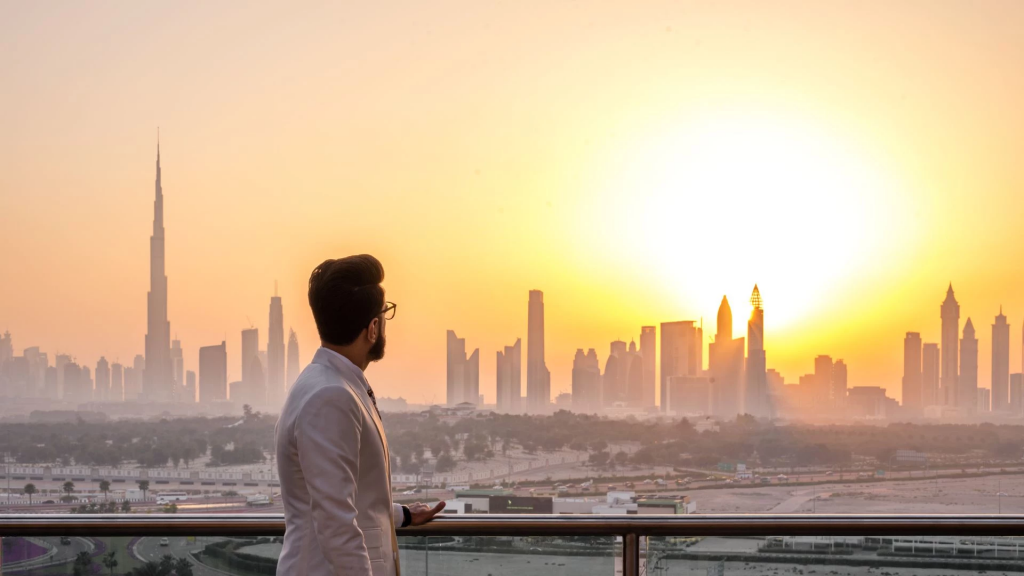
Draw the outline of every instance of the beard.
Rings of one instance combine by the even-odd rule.
[[[383,333],[381,333],[368,352],[368,360],[371,362],[375,362],[380,360],[385,356],[386,339]]]

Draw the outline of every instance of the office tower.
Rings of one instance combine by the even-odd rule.
[[[941,405],[939,393],[940,369],[940,351],[937,343],[924,343],[922,347],[922,398],[925,406]]]
[[[662,411],[668,411],[668,379],[675,376],[699,376],[703,369],[703,341],[702,328],[695,327],[693,321],[678,321],[661,324],[660,382],[659,402]]]
[[[105,359],[105,357],[101,357],[97,363],[95,371],[95,389],[94,396],[97,401],[107,401],[109,397],[109,393],[111,381],[110,368],[108,363]]]
[[[992,326],[992,365],[991,376],[992,412],[1004,412],[1009,408],[1008,401],[1009,369],[1009,324],[1000,306],[1000,312]]]
[[[455,331],[447,330],[447,405],[454,405],[466,402],[474,404],[479,403],[479,349],[475,349],[467,359],[465,339],[457,337]]]
[[[253,407],[263,405],[266,398],[266,377],[264,367],[264,360],[258,355],[250,357],[250,363],[247,371],[248,379],[243,378],[241,384],[237,386],[233,384],[230,390],[230,395],[229,399],[233,402]]]
[[[847,398],[848,382],[847,366],[842,359],[837,359],[833,365],[832,370],[831,401],[833,406],[840,409],[845,406]]]
[[[241,331],[241,381],[246,389],[245,398],[245,403],[251,402],[252,389],[265,388],[264,373],[259,358],[260,353],[259,346],[259,336],[257,327]],[[232,395],[231,400],[237,401]]]
[[[148,321],[145,339],[145,365],[142,390],[146,400],[153,401],[166,401],[171,399],[173,388],[173,377],[170,350],[170,327],[168,319],[167,294],[167,278],[165,274],[165,239],[163,219],[163,199],[161,178],[159,139],[157,149],[153,230],[150,242],[150,290],[148,294],[147,313]]]
[[[504,347],[504,351],[496,352],[497,358],[496,407],[499,412],[510,413],[517,413],[520,409],[521,387],[521,339],[517,339],[514,345]]]
[[[190,370],[186,372],[183,400],[188,403],[192,403],[196,402],[196,394],[197,388],[196,375],[195,371]]]
[[[205,404],[211,402],[227,400],[227,365],[226,342],[222,342],[220,345],[201,347],[199,351],[199,402]]]
[[[1020,373],[1014,373],[1009,375],[1009,413],[1015,416],[1019,416],[1024,414],[1024,374]]]
[[[591,348],[585,355],[582,349],[577,350],[574,358],[572,374],[572,406],[575,411],[581,413],[595,413],[600,411],[602,404],[601,374],[596,351]]]
[[[63,400],[70,403],[74,403],[83,402],[82,398],[81,369],[77,363],[73,362],[67,362],[62,365],[64,390]]]
[[[29,368],[27,359],[23,356],[14,356],[6,361],[3,365],[0,365],[0,395],[11,398],[14,397],[22,397],[27,395],[28,384],[29,380]]]
[[[907,413],[913,415],[921,415],[925,404],[922,382],[922,341],[919,333],[913,332],[907,332],[904,341],[904,362],[902,384],[902,404]]]
[[[627,344],[623,341],[615,341],[610,344],[609,356],[605,366],[605,370],[602,380],[602,398],[604,406],[611,406],[617,403],[624,403],[626,399],[626,376],[628,371]]]
[[[55,359],[55,366],[57,370],[57,383],[56,398],[64,398],[64,378],[65,372],[64,367],[73,361],[70,356],[65,354],[58,354]]]
[[[944,301],[941,306],[942,333],[941,346],[941,356],[942,360],[940,381],[941,393],[941,404],[952,406],[958,406],[958,382],[959,368],[958,364],[959,326],[959,307],[950,284]]]
[[[271,298],[269,313],[269,324],[267,350],[267,401],[270,406],[277,408],[283,404],[285,385],[285,349],[283,325],[283,309],[281,297],[276,294],[276,282],[275,285],[275,295]]]
[[[545,357],[544,313],[543,292],[538,290],[530,290],[529,295],[528,316],[527,351],[527,399],[530,410],[536,412],[546,412],[550,403],[550,372],[546,366]]]
[[[635,342],[631,340],[626,357],[628,364],[628,368],[626,378],[626,399],[627,405],[635,407],[640,407],[644,406],[643,402],[644,394],[644,359],[638,351]]]
[[[13,358],[13,344],[11,334],[6,330],[5,332],[0,338],[0,367]]]
[[[58,369],[54,366],[48,366],[45,371],[44,384],[44,397],[51,400],[58,400]]]
[[[826,355],[820,355],[815,358],[814,365],[815,370],[814,375],[815,388],[813,409],[821,410],[835,405],[832,398],[833,388],[833,363],[831,357]]]
[[[297,337],[295,331],[290,329],[289,337],[287,347],[287,386],[289,390],[299,376],[301,369],[299,355],[299,347]]]
[[[644,407],[654,407],[656,403],[657,327],[653,326],[641,326],[640,343],[640,353],[643,359],[643,384],[642,401],[641,405]]]
[[[171,341],[170,356],[172,380],[172,384],[171,393],[169,399],[178,402],[183,394],[184,380],[184,364],[183,353],[180,341],[176,339]]]
[[[673,376],[668,379],[667,388],[667,398],[666,411],[676,416],[705,416],[711,414],[712,396],[712,385],[709,378],[705,376]]]
[[[990,400],[991,402],[990,390],[986,388],[979,388],[977,396],[977,411],[980,413],[985,413],[990,411]]]
[[[142,394],[144,377],[146,365],[146,361],[144,355],[136,355],[133,361],[132,374],[132,378],[128,378],[126,369],[125,388],[125,401],[135,401],[143,399]]]
[[[766,379],[769,392],[771,395],[781,394],[785,385],[783,376],[775,369],[768,369],[766,372]]]
[[[29,378],[29,385],[28,392],[30,397],[46,397],[44,385],[46,369],[48,365],[48,357],[46,353],[41,353],[39,347],[29,347],[22,352],[28,364]]]
[[[978,373],[978,342],[972,322],[968,317],[963,330],[963,336],[960,346],[960,372],[958,381],[959,389],[958,396],[960,400],[959,407],[962,415],[971,415],[975,413],[977,407]]]
[[[752,306],[751,316],[748,322],[745,404],[745,412],[755,416],[770,416],[769,397],[767,386],[766,365],[766,356],[764,348],[764,314],[762,298],[756,283],[749,302]]]
[[[717,329],[715,341],[709,345],[709,370],[711,374],[712,398],[711,413],[730,420],[743,411],[742,383],[744,362],[744,338],[732,339],[732,314],[727,298],[723,296],[717,318]]]
[[[119,402],[124,401],[124,368],[120,363],[116,362],[110,365],[110,378],[111,382],[108,394],[108,401]]]

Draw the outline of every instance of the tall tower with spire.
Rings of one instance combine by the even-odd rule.
[[[275,292],[270,302],[268,330],[267,357],[267,401],[271,408],[276,409],[283,405],[285,389],[285,346],[283,324],[283,309],[282,300],[277,291],[277,285],[275,281]]]
[[[709,368],[712,379],[712,412],[719,417],[730,419],[743,412],[744,396],[742,392],[744,348],[744,338],[733,339],[731,308],[726,297],[723,297],[717,316],[717,331],[715,339],[709,346]]]
[[[960,307],[956,300],[950,283],[945,299],[941,306],[941,349],[940,402],[950,406],[956,406],[960,404],[958,385],[959,373],[959,317]]]
[[[764,347],[764,313],[761,296],[756,283],[749,301],[752,306],[751,316],[748,322],[747,337],[747,356],[746,369],[745,412],[755,416],[769,416],[766,364],[766,357]]]
[[[145,339],[145,364],[142,395],[143,399],[154,401],[166,401],[171,399],[173,388],[173,377],[170,353],[170,325],[168,320],[167,289],[167,279],[165,271],[165,235],[164,230],[159,137],[158,131],[153,231],[150,241],[150,287],[147,310],[148,314],[147,333]]]
[[[991,356],[992,360],[991,377],[991,408],[993,412],[1005,412],[1010,410],[1009,393],[1009,339],[1010,328],[1006,317],[1002,312],[1002,306],[1000,312],[992,326],[992,345]]]
[[[959,387],[960,409],[966,415],[972,415],[978,410],[978,343],[972,321],[968,317],[963,330],[963,337],[960,344],[960,364]]]

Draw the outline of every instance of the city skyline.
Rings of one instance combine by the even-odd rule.
[[[363,251],[380,257],[387,271],[386,289],[402,310],[388,331],[388,357],[369,372],[380,393],[421,402],[444,397],[444,329],[455,327],[481,350],[481,390],[493,402],[497,352],[528,331],[522,296],[533,288],[545,291],[546,367],[551,373],[551,396],[570,389],[573,353],[636,337],[637,328],[685,319],[707,321],[706,347],[721,297],[742,304],[756,281],[771,304],[764,329],[768,363],[790,382],[811,370],[818,354],[845,359],[852,386],[879,384],[899,399],[904,333],[919,330],[924,343],[942,343],[935,288],[954,283],[961,310],[977,330],[980,386],[991,385],[991,319],[1002,303],[1010,326],[1010,372],[1021,367],[1024,274],[1013,266],[1024,254],[1015,239],[1024,185],[1015,151],[1024,145],[1018,80],[1024,57],[1015,49],[1024,7],[1015,2],[890,6],[882,19],[870,7],[793,1],[792,12],[762,5],[559,6],[538,23],[527,6],[466,7],[459,29],[428,9],[320,6],[287,17],[258,3],[243,15],[227,7],[102,9],[71,6],[58,13],[27,5],[5,8],[0,28],[19,56],[0,64],[7,99],[0,190],[0,245],[15,281],[0,284],[0,331],[11,330],[17,352],[38,345],[52,366],[58,353],[93,369],[99,357],[134,370],[147,330],[147,240],[153,233],[153,132],[162,125],[168,321],[182,346],[185,371],[198,369],[198,347],[227,342],[229,382],[240,380],[239,333],[252,318],[267,337],[266,307],[274,279],[307,360],[318,339],[304,298],[309,271],[325,258]],[[410,58],[360,50],[370,34],[394,40]],[[736,310],[733,333],[744,334],[747,316]],[[88,32],[118,22],[100,42]],[[263,38],[279,40],[268,55]],[[168,40],[195,38],[187,47]]]

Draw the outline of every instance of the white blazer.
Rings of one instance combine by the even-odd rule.
[[[290,390],[276,429],[277,462],[285,514],[286,532],[277,570],[278,576],[396,576],[400,573],[395,523],[402,524],[403,510],[391,499],[390,462],[386,439],[380,419],[367,392],[368,384],[362,371],[342,355],[321,347]]]

